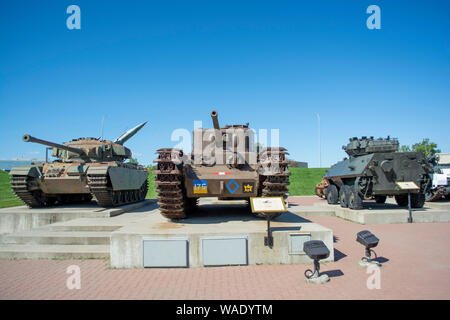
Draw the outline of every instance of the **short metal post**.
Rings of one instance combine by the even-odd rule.
[[[267,224],[267,235],[264,239],[264,244],[265,246],[269,246],[271,249],[273,246],[273,239],[272,232],[270,226],[270,221],[272,217],[272,215],[270,214],[266,214]]]
[[[314,260],[314,272],[313,276],[318,277],[319,277],[320,273],[320,265],[319,260]]]
[[[408,191],[408,205],[409,213],[408,222],[411,223],[413,222],[412,216],[411,203],[411,193],[409,189]]]

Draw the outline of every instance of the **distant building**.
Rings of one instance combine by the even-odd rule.
[[[308,168],[308,163],[306,162],[298,162],[298,167],[301,168]]]
[[[41,159],[15,159],[11,160],[0,160],[0,170],[10,171],[13,167],[28,165],[35,162],[45,162],[45,160]]]
[[[448,153],[437,153],[437,154],[439,157],[439,164],[450,164],[450,154]]]

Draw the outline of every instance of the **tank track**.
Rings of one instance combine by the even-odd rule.
[[[288,163],[286,160],[286,156],[288,153],[286,149],[281,147],[277,148],[264,148],[258,155],[260,166],[260,181],[258,193],[258,196],[265,197],[282,197],[285,201],[287,198],[290,172],[288,170]],[[255,214],[260,217],[264,217],[266,216],[262,213]],[[275,215],[271,214],[274,217],[278,216],[282,213]]]
[[[29,177],[25,175],[13,175],[11,181],[11,186],[12,190],[19,199],[23,201],[26,205],[33,208],[42,207],[50,205],[43,201],[39,192],[33,192],[28,189],[28,185]]]
[[[146,180],[143,184],[140,189],[134,190],[123,190],[115,191],[110,187],[107,175],[88,175],[88,183],[91,194],[95,197],[99,206],[106,207],[113,207],[132,203],[142,201],[144,200],[147,193],[148,187],[148,181]]]
[[[155,175],[155,182],[157,186],[156,192],[161,214],[168,219],[182,219],[186,217],[187,212],[193,210],[197,205],[197,199],[188,199],[183,184],[183,176],[182,172],[177,164],[173,162],[172,154],[180,156],[184,155],[180,149],[164,148],[158,150],[157,151],[158,157],[154,161],[157,165],[156,170],[152,171]]]

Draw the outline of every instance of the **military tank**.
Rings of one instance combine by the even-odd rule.
[[[58,159],[50,163],[37,163],[13,168],[10,172],[12,191],[26,204],[32,208],[49,206],[68,203],[90,202],[94,196],[99,206],[106,207],[112,207],[144,200],[147,193],[148,185],[147,181],[148,171],[143,167],[135,163],[124,162],[132,157],[131,151],[122,145],[144,126],[146,122],[129,130],[113,141],[90,138],[79,138],[63,144],[59,144],[35,138],[27,134],[23,135],[23,141],[37,143],[52,147],[52,155]]]
[[[400,189],[396,182],[413,181],[421,190],[411,192],[411,205],[414,209],[423,207],[425,199],[424,193],[430,182],[431,167],[422,152],[398,152],[399,143],[397,139],[386,138],[374,140],[372,136],[368,138],[364,136],[360,139],[354,137],[349,139],[349,143],[343,148],[349,156],[331,167],[323,177],[329,184],[326,188],[326,199],[329,204],[339,204],[343,207],[348,207],[352,209],[361,209],[363,200],[368,199],[375,199],[377,203],[384,203],[387,196],[394,196],[397,204],[403,206],[408,206],[408,191]]]
[[[217,111],[211,111],[213,128],[209,129],[198,128],[194,130],[193,148],[191,154],[183,154],[182,150],[171,148],[164,148],[157,150],[155,178],[157,196],[161,214],[165,217],[171,219],[180,219],[185,218],[197,208],[199,197],[217,197],[221,199],[239,200],[257,196],[262,197],[281,196],[286,198],[289,178],[288,164],[286,160],[287,150],[281,147],[271,147],[255,150],[254,140],[248,123],[243,125],[228,125],[220,128]]]

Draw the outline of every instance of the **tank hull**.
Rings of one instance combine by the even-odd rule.
[[[335,164],[328,170],[324,177],[329,184],[326,189],[325,194],[329,204],[335,204],[340,203],[342,207],[348,207],[352,209],[361,209],[363,200],[370,199],[374,199],[379,203],[383,203],[387,196],[394,196],[398,204],[401,206],[407,205],[407,197],[408,191],[400,188],[397,182],[413,182],[420,188],[415,190],[408,190],[413,194],[412,201],[412,206],[416,208],[423,207],[425,196],[425,190],[430,183],[429,168],[426,160],[423,154],[419,152],[380,152],[375,153],[351,157]]]
[[[355,157],[341,161],[328,170],[324,177],[339,187],[346,184],[351,184],[358,178],[369,178],[373,180],[372,187],[365,196],[370,197],[378,195],[384,195],[389,196],[409,193],[399,188],[396,182],[409,181],[415,182],[419,187],[428,181],[425,177],[427,173],[423,165],[426,161],[422,153],[418,152],[396,152],[394,153],[377,153]]]
[[[203,167],[199,167],[187,165],[184,169],[185,178],[184,183],[186,190],[187,197],[210,197],[233,198],[239,199],[257,196],[257,191],[259,187],[259,176],[255,167],[247,166],[242,169],[231,169],[226,166]]]

